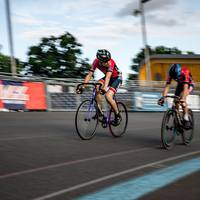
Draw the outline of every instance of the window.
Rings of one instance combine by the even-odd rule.
[[[156,73],[155,76],[155,80],[157,81],[161,81],[162,79],[162,77],[160,73]]]

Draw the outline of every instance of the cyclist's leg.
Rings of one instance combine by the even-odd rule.
[[[105,94],[107,100],[113,109],[115,113],[116,114],[120,113],[119,112],[116,102],[113,97],[114,97],[115,94],[120,86],[122,82],[123,81],[119,78],[112,78],[110,81],[108,87],[109,85],[109,89],[106,94],[106,96]]]
[[[184,101],[180,102],[185,115],[188,115],[188,106],[186,102],[186,96],[187,98],[188,94],[183,98],[183,89],[184,91],[183,85],[181,89],[179,96],[180,96],[180,98]],[[189,86],[188,84],[188,88],[189,90]]]
[[[176,88],[175,95],[180,97],[181,98],[183,94],[183,84],[178,84]],[[186,104],[185,100],[184,102],[180,102],[180,104],[184,113],[185,116],[185,114],[188,115],[188,109],[186,105]],[[179,110],[179,104],[176,104],[176,109]]]
[[[185,113],[189,114],[189,110],[188,105],[186,101],[188,95],[192,93],[194,88],[193,86],[188,85],[188,92],[184,100],[184,104],[183,102],[182,106]],[[183,95],[183,92],[180,94]]]
[[[103,115],[102,108],[103,105],[102,100],[102,96],[99,92],[99,90],[100,86],[98,84],[97,89],[97,93],[96,97],[97,105],[101,115]],[[104,84],[105,80],[104,82],[105,77],[102,78],[96,82],[101,83],[102,86],[100,87],[102,88]]]
[[[115,94],[117,91],[117,90],[122,82],[121,79],[117,78],[113,79],[112,79],[109,84],[110,87],[105,96],[106,96],[106,99],[113,109],[115,114],[115,123],[118,124],[120,123],[121,119],[121,118],[118,108],[117,104],[114,98],[113,98]]]
[[[179,93],[180,98],[184,101],[180,102],[183,110],[184,115],[183,117],[184,121],[184,125],[187,129],[188,128],[191,126],[189,119],[189,110],[186,100],[186,96],[187,97],[189,93],[185,96],[185,98],[183,98],[183,92],[184,88],[182,84],[182,87],[180,89],[180,95]],[[188,86],[188,92],[189,90],[189,84]]]
[[[176,88],[175,93],[176,96],[180,97],[180,95],[183,90],[183,88],[181,84],[178,84]],[[176,103],[176,109],[179,110],[179,103]]]
[[[113,97],[116,92],[113,88],[109,88],[109,89],[106,94],[105,97],[106,95],[106,99],[113,109],[115,113],[116,114],[120,113],[119,112],[116,102],[113,98]]]

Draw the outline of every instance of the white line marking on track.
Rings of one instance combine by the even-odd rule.
[[[1,137],[0,142],[3,141],[10,141],[19,140],[23,140],[42,138],[55,137],[64,136],[62,135],[46,135],[42,136],[28,136],[30,137],[26,136],[12,137],[2,138]],[[156,129],[159,127],[155,126],[157,127],[148,127],[138,128],[134,128],[134,131],[143,130]]]
[[[49,165],[37,168],[30,169],[16,172],[6,174],[2,175],[0,175],[0,180],[3,179],[17,176],[27,174],[41,171],[55,168],[59,167],[68,166],[74,164],[82,163],[84,162],[97,160],[111,157],[115,156],[119,156],[131,153],[134,153],[151,149],[153,148],[147,147],[143,147],[145,148],[141,148],[132,150],[125,151],[114,153],[103,155],[93,157],[77,160],[64,162],[56,164]]]
[[[75,190],[88,186],[94,184],[107,180],[113,178],[126,174],[134,172],[145,168],[160,164],[164,164],[163,163],[179,159],[189,156],[196,155],[196,154],[200,154],[200,151],[195,151],[193,152],[192,152],[184,154],[177,156],[172,157],[158,161],[150,163],[136,167],[126,170],[116,173],[106,176],[97,179],[91,180],[91,181],[80,184],[55,192],[39,197],[32,199],[35,200],[43,200],[48,199],[53,197],[58,196],[65,193]]]
[[[20,137],[16,137],[10,138],[12,137],[8,138],[2,138],[1,137],[0,142],[3,141],[8,141],[19,140],[32,139],[43,138],[54,137],[58,137],[58,135],[46,135],[42,136],[32,136],[26,137],[28,136],[23,137],[19,136]]]

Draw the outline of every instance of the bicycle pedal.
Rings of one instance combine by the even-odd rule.
[[[102,123],[102,127],[104,128],[107,128],[107,123]]]
[[[99,119],[100,122],[105,123],[107,119],[106,118],[105,116],[100,116]]]
[[[192,128],[192,126],[186,126],[182,127],[187,131],[187,130],[191,130]]]
[[[98,119],[97,118],[97,115],[95,115],[91,118],[94,120]]]
[[[173,128],[175,127],[171,126],[166,125],[166,130],[169,131],[167,130],[173,131],[175,129]]]
[[[177,135],[183,134],[183,132],[184,132],[182,128],[178,128],[177,133]]]

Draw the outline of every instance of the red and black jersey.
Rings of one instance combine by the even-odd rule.
[[[109,60],[108,63],[109,66],[108,67],[104,66],[102,66],[98,59],[95,59],[90,70],[90,71],[94,72],[96,69],[97,68],[105,74],[108,72],[112,72],[111,78],[115,78],[120,76],[121,74],[121,73],[118,68],[114,60],[112,59]]]
[[[184,66],[181,68],[181,70],[180,74],[177,79],[175,79],[169,75],[168,76],[166,83],[166,84],[170,84],[172,80],[172,79],[176,81],[177,81],[178,84],[185,84],[185,83],[193,86],[193,83],[192,76],[188,69]]]

